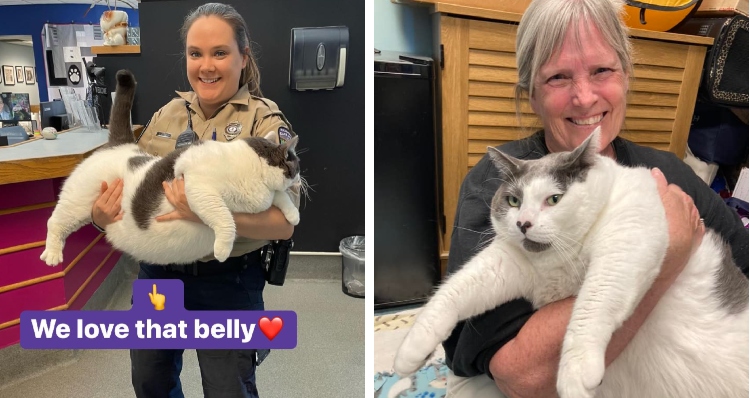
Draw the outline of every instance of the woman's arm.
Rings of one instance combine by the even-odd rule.
[[[249,239],[268,240],[283,240],[291,238],[294,231],[294,226],[289,223],[280,209],[272,205],[268,210],[258,213],[253,214],[249,213],[233,213],[238,235]]]
[[[495,353],[490,362],[490,370],[498,387],[511,398],[522,397],[556,397],[556,379],[562,343],[573,306],[574,298],[568,298],[548,305],[538,310],[521,329],[516,337],[511,340]],[[675,185],[668,186],[662,172],[654,170],[652,174],[656,180],[669,224],[670,245],[659,275],[632,315],[613,335],[606,352],[605,362],[607,366],[616,359],[634,336],[663,295],[675,280],[686,264],[693,250],[699,245],[705,230],[691,198]]]

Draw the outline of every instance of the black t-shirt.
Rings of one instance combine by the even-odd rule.
[[[675,184],[692,197],[705,226],[718,232],[731,246],[735,263],[747,277],[748,273],[748,230],[744,228],[740,219],[724,202],[719,196],[697,177],[691,168],[671,153],[637,145],[624,139],[616,137],[613,144],[618,163],[627,166],[659,167],[669,183]],[[489,362],[496,352],[506,343],[515,337],[521,328],[534,312],[531,303],[522,299],[517,299],[457,325],[450,336],[443,344],[448,365],[457,376],[468,377],[486,374],[490,377]],[[452,236],[447,270],[449,274],[458,270],[491,240],[484,231],[491,231],[489,205],[501,181],[499,172],[486,155],[470,171],[462,183]],[[505,153],[523,160],[538,159],[549,153],[545,143],[543,130],[526,138],[503,145],[498,148]]]

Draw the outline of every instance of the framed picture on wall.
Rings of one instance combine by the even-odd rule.
[[[5,85],[10,86],[15,85],[15,81],[14,68],[13,66],[4,65],[2,66],[3,72],[3,78]]]
[[[36,78],[35,71],[34,67],[30,67],[26,66],[24,67],[25,77],[25,82],[30,85],[36,83]]]
[[[21,66],[17,66],[15,67],[16,77],[16,82],[19,83],[23,83],[24,81],[24,74],[23,67]]]

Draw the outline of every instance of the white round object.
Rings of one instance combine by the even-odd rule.
[[[45,139],[52,140],[57,138],[57,130],[53,127],[45,127],[41,132],[42,137]]]

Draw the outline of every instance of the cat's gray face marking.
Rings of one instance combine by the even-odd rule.
[[[165,194],[162,182],[166,181],[170,181],[175,178],[174,171],[174,166],[177,159],[185,150],[195,145],[201,145],[203,141],[198,141],[189,146],[177,149],[158,161],[148,170],[144,179],[138,187],[132,199],[132,207],[133,217],[138,227],[143,230],[148,229],[150,223],[155,216],[161,202],[162,198]]]
[[[511,208],[508,198],[513,196],[523,203],[524,189],[533,181],[543,179],[551,182],[554,186],[555,190],[564,196],[572,184],[585,181],[588,172],[595,162],[598,145],[598,130],[577,148],[570,152],[553,153],[539,159],[526,161],[515,159],[494,148],[489,148],[490,156],[500,172],[503,182],[493,198],[491,205],[491,216],[497,220],[503,220],[507,218]],[[550,242],[537,242],[526,238],[522,241],[522,245],[527,251],[537,253],[548,249],[552,246]],[[516,221],[512,220],[512,224],[516,224]]]
[[[143,155],[141,156],[136,156],[128,159],[128,170],[132,172],[136,170],[149,162],[153,157],[147,155]]]
[[[732,257],[731,247],[725,243],[723,244],[722,261],[721,267],[717,271],[715,275],[715,282],[714,291],[720,300],[723,307],[727,309],[730,314],[736,314],[742,312],[747,308],[748,286],[747,280],[735,263]]]
[[[296,155],[295,150],[296,143],[298,142],[298,136],[294,137],[280,146],[264,138],[256,137],[250,137],[243,140],[260,156],[267,160],[268,164],[272,166],[281,168],[284,172],[286,178],[291,179],[299,174],[299,159]]]

